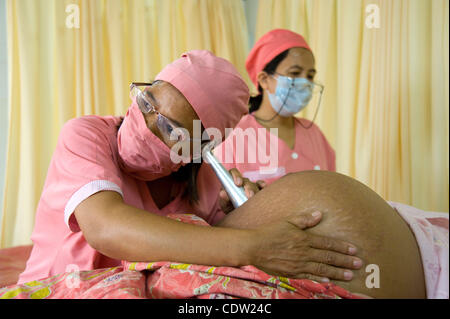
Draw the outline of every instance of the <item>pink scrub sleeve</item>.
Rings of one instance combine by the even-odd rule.
[[[123,196],[119,167],[112,149],[114,143],[110,143],[111,131],[117,129],[112,123],[96,116],[87,116],[71,120],[65,124],[60,134],[60,138],[53,159],[54,164],[48,174],[48,186],[44,190],[43,196],[57,202],[56,206],[64,208],[64,221],[72,231],[80,231],[73,214],[75,209],[83,200],[99,191],[106,190],[116,191]]]
[[[82,270],[87,270],[117,264],[117,261],[112,260],[100,254],[87,243],[75,219],[73,212],[79,203],[96,192],[103,190],[112,190],[121,193],[122,186],[119,169],[114,154],[114,148],[116,144],[112,143],[120,118],[91,116],[87,116],[68,121],[61,130],[57,145],[51,161],[43,191],[36,211],[35,224],[31,239],[33,243],[33,248],[25,270],[19,277],[19,283],[46,277],[59,273],[65,272],[68,265],[75,265]]]

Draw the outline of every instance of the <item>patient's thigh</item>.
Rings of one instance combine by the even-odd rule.
[[[287,218],[295,214],[320,210],[323,214],[322,221],[316,226],[306,231],[317,235],[326,236],[350,242],[358,247],[358,255],[366,262],[363,268],[354,272],[356,277],[350,282],[336,282],[341,286],[352,291],[366,294],[374,297],[399,298],[425,297],[424,278],[420,255],[414,236],[405,222],[385,201],[372,190],[356,180],[337,173],[321,171],[306,171],[285,176],[261,191],[243,205],[226,216],[219,225],[224,227],[253,228]],[[370,264],[376,264],[380,271],[380,288],[370,288],[366,286],[366,278],[372,273],[366,273],[365,267]]]

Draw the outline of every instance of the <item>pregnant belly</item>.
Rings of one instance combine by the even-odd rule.
[[[275,182],[257,194],[249,201],[226,217],[223,225],[236,227],[253,228],[296,213],[320,210],[323,214],[323,219],[318,225],[307,230],[307,232],[351,242],[358,247],[358,257],[362,258],[365,264],[360,270],[354,271],[354,279],[349,282],[334,281],[340,286],[350,291],[364,294],[377,298],[426,298],[424,275],[419,249],[413,234],[406,223],[388,203],[372,190],[354,179],[334,172],[318,171],[305,171],[288,175]]]

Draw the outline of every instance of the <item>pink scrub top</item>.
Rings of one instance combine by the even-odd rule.
[[[163,216],[172,213],[193,213],[204,219],[210,224],[214,224],[224,216],[217,201],[217,195],[220,189],[220,184],[209,181],[217,179],[208,165],[202,165],[198,174],[197,183],[200,199],[198,204],[194,207],[190,205],[188,199],[182,198],[184,184],[175,185],[175,199],[160,210],[155,203],[145,182],[134,178],[120,168],[117,141],[117,131],[122,117],[105,116],[85,116],[68,121],[62,129],[49,168],[47,176],[35,217],[35,226],[31,238],[34,245],[25,270],[19,277],[19,284],[74,270],[89,270],[121,265],[121,260],[115,260],[103,255],[90,246],[84,237],[73,213],[75,209],[83,200],[100,191],[115,191],[121,195],[126,204]]]
[[[295,118],[295,144],[293,149],[289,148],[287,144],[257,122],[253,115],[249,114],[243,117],[229,136],[213,152],[227,169],[237,168],[243,176],[254,182],[258,180],[264,180],[269,184],[274,181],[289,173],[307,170],[322,170],[335,171],[335,153],[318,126],[314,125],[307,129],[311,122],[305,119]]]

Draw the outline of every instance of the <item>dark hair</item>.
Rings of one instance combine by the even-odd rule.
[[[172,173],[173,178],[178,182],[187,182],[187,187],[182,196],[184,198],[189,197],[189,202],[193,205],[197,203],[199,199],[199,196],[197,186],[197,178],[198,172],[202,164],[203,163],[189,163],[184,166],[181,166],[178,171]],[[123,122],[124,118],[121,118],[120,122],[117,126],[117,131],[118,131]],[[203,125],[202,127],[202,133],[203,131]]]
[[[192,162],[178,168],[178,171],[171,173],[174,179],[179,182],[187,182],[187,187],[182,196],[183,198],[188,197],[190,203],[195,204],[199,201],[199,196],[197,186],[197,178],[198,172],[202,164],[203,163],[192,163]]]
[[[263,71],[264,71],[269,74],[274,74],[276,69],[280,63],[284,60],[288,53],[289,49],[287,49],[278,55],[273,59],[264,67]],[[249,102],[250,110],[249,108],[249,113],[251,113],[259,109],[260,105],[261,105],[263,96],[263,92],[261,87],[258,83],[258,90],[259,94],[255,96],[251,96]]]

